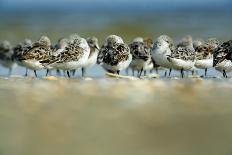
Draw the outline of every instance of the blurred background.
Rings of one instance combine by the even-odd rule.
[[[232,4],[231,0],[187,0],[189,1],[181,0],[119,0],[115,1],[107,0],[41,0],[37,1],[31,0],[0,0],[0,40],[7,39],[14,43],[18,42],[25,38],[38,39],[40,35],[45,34],[50,37],[55,44],[58,38],[63,37],[75,32],[85,37],[94,35],[103,41],[106,36],[110,34],[117,34],[121,36],[127,41],[131,41],[134,37],[141,36],[148,36],[154,38],[162,34],[167,34],[177,39],[189,34],[196,38],[218,37],[220,39],[226,40],[232,37],[231,29],[232,25]]]
[[[94,36],[98,37],[101,45],[107,35],[114,34],[122,36],[126,42],[130,42],[134,38],[139,36],[144,37],[150,37],[154,39],[162,34],[167,34],[177,40],[184,36],[189,34],[195,38],[201,38],[205,39],[209,37],[216,37],[221,40],[227,40],[232,38],[231,28],[232,26],[232,4],[231,0],[187,0],[189,1],[181,0],[119,0],[115,1],[107,0],[40,0],[36,1],[32,0],[0,0],[0,40],[9,40],[14,45],[26,38],[32,39],[34,41],[42,35],[48,35],[54,44],[56,43],[59,38],[66,37],[72,33],[77,33],[84,37]],[[93,68],[93,70],[99,70],[93,75],[100,75],[102,70]],[[5,69],[1,69],[5,73]]]

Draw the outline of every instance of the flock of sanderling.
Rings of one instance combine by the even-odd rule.
[[[82,76],[85,76],[86,69],[96,64],[100,65],[108,72],[118,74],[123,70],[131,69],[134,77],[134,71],[138,71],[136,76],[140,77],[143,72],[155,70],[164,69],[169,69],[169,76],[170,76],[172,69],[180,71],[182,79],[184,76],[185,71],[190,71],[194,74],[197,69],[205,69],[205,78],[207,75],[207,69],[214,67],[218,71],[222,72],[224,77],[227,77],[227,72],[232,72],[232,40],[222,43],[220,43],[216,38],[210,38],[206,41],[202,40],[193,40],[191,36],[186,36],[175,45],[172,38],[166,35],[159,36],[154,42],[149,38],[143,38],[139,37],[134,39],[130,44],[126,44],[121,37],[115,35],[111,35],[106,38],[105,42],[100,49],[97,37],[92,37],[85,39],[76,34],[73,34],[66,38],[59,39],[58,43],[54,46],[52,45],[50,40],[47,36],[43,36],[36,42],[26,39],[14,47],[7,41],[0,42],[0,64],[5,67],[9,68],[9,72],[18,65],[26,68],[26,72],[25,76],[27,76],[27,70],[29,69],[34,71],[36,78],[37,76],[36,71],[46,69],[48,75],[50,70],[56,70],[59,76],[61,70],[69,77],[74,76],[77,69],[82,69]]]

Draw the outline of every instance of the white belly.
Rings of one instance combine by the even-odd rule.
[[[180,69],[187,70],[193,70],[195,62],[191,61],[187,61],[180,59],[171,58],[170,60],[172,64],[172,68],[176,69],[177,70],[182,70]]]
[[[213,67],[213,59],[206,59],[202,60],[196,60],[195,65],[196,68],[203,69],[209,68]]]
[[[156,64],[162,67],[169,68],[173,67],[172,66],[171,64],[167,59],[167,55],[159,53],[156,53],[156,52],[152,54],[152,58],[155,60]]]
[[[232,70],[232,62],[230,60],[226,60],[218,64],[217,65],[215,68],[217,70],[221,72],[223,72],[224,69],[226,72],[231,72]]]
[[[49,66],[51,67],[62,70],[72,70],[81,68],[85,66],[86,62],[88,59],[88,55],[89,55],[88,53],[84,53],[84,55],[77,61],[70,61],[62,63],[55,63]]]
[[[147,61],[144,66],[144,70],[152,70],[154,68],[154,64],[150,61],[152,60],[148,61]]]
[[[31,69],[32,70],[40,70],[44,69],[44,67],[39,61],[35,60],[24,60],[20,63],[27,68]]]
[[[83,67],[87,68],[91,67],[96,64],[98,55],[98,53],[96,52],[92,54],[91,57],[90,56],[86,62],[85,66]]]
[[[117,63],[119,64],[115,66],[113,66],[103,63],[102,67],[103,65],[103,69],[104,68],[107,70],[113,71],[114,72],[123,70],[129,67],[130,64],[132,60],[132,56],[130,53],[128,60]]]

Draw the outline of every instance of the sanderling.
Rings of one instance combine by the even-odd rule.
[[[52,51],[51,55],[56,56],[62,52],[68,44],[68,39],[66,38],[62,38],[58,39],[57,45],[56,43],[55,45],[52,49]],[[46,75],[47,75],[51,72],[49,71],[54,69],[56,70],[56,74],[60,76],[61,75],[60,70],[52,67],[48,65],[43,65],[47,68],[47,72]]]
[[[41,61],[45,66],[53,68],[62,70],[67,71],[68,78],[70,75],[69,71],[78,69],[85,66],[83,65],[85,65],[90,53],[90,48],[88,45],[87,41],[83,38],[82,38],[78,35],[74,34],[69,37],[67,44],[63,50],[58,53],[52,54],[47,60]]]
[[[48,58],[52,51],[51,47],[51,43],[50,39],[46,36],[42,36],[39,40],[34,43],[33,44],[31,48],[27,51],[23,53],[19,59],[20,62],[21,60],[22,65],[34,71],[36,78],[37,76],[37,75],[36,71],[44,69],[44,67],[42,63],[39,62],[42,61]]]
[[[157,68],[159,66],[165,68],[170,69],[169,73],[169,77],[170,76],[172,68],[172,64],[168,61],[167,57],[171,54],[174,48],[174,44],[172,39],[169,36],[165,35],[160,35],[162,36],[158,37],[156,41],[154,42],[152,50],[152,56],[153,62]],[[166,74],[165,75],[166,77]]]
[[[114,35],[109,35],[111,36],[107,37],[105,44],[103,46],[100,51],[98,58],[98,63],[100,62],[102,63],[102,67],[109,72],[119,74],[121,70],[122,70],[126,69],[129,65],[132,59],[132,55],[131,55],[129,46],[123,42],[122,38],[118,36]]]
[[[32,48],[32,41],[29,39],[25,39],[23,42],[16,45],[13,50],[14,52],[13,56],[14,62],[15,60],[18,65],[26,68],[26,71],[25,76],[29,75],[28,74],[28,68],[24,66],[24,65],[20,59],[21,59],[22,55],[30,49]]]
[[[232,40],[228,40],[230,41],[225,42],[219,46],[214,50],[213,57],[213,67],[215,67],[215,69],[223,73],[223,77],[227,78],[227,72],[231,72],[232,70]]]
[[[138,76],[140,77],[143,71],[149,70],[153,68],[153,64],[151,58],[151,49],[148,45],[148,41],[145,42],[143,38],[135,38],[131,44],[129,45],[132,56],[132,60],[129,67],[132,69],[134,75],[134,70],[137,70],[138,72]]]
[[[190,36],[186,36],[188,37],[183,38],[177,46],[173,51],[168,57],[168,60],[171,64],[173,69],[178,70],[180,70],[182,79],[184,75],[184,72],[182,71],[193,71],[195,62],[195,51],[193,47],[192,37]]]
[[[97,60],[97,63],[101,65],[103,64],[103,59],[105,55],[109,49],[114,47],[116,45],[114,44],[120,43],[124,43],[122,38],[118,36],[114,35],[111,35],[107,37],[105,41],[105,42],[100,49]]]
[[[195,67],[200,69],[204,69],[205,71],[205,77],[207,76],[207,72],[208,68],[214,67],[213,66],[213,53],[214,49],[216,49],[219,44],[219,42],[218,40],[214,38],[211,38],[206,41],[208,42],[202,43],[204,42],[199,43],[201,44],[195,45],[196,58]]]
[[[9,71],[8,75],[10,76],[13,68],[14,68],[18,65],[13,61],[13,49],[10,43],[11,42],[5,41],[4,41],[0,43],[0,64],[4,67],[9,69]]]
[[[152,52],[153,44],[153,40],[151,38],[147,37],[148,38],[144,38],[144,42],[146,46],[147,46],[149,50],[149,56],[150,54],[149,59],[147,62],[144,67],[144,75],[146,75],[146,72],[149,71],[150,71],[151,74],[152,70],[156,67],[156,65],[152,59],[151,50]]]
[[[90,48],[90,53],[87,61],[85,65],[84,66],[83,68],[82,66],[82,77],[84,77],[86,73],[86,69],[91,67],[96,64],[98,55],[99,53],[100,47],[99,49],[98,39],[95,37],[89,37],[88,39],[87,37],[87,42]]]

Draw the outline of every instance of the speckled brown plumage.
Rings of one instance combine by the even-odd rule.
[[[129,47],[125,44],[115,44],[115,47],[113,48],[109,48],[107,52],[106,51],[105,55],[103,59],[103,62],[112,66],[118,65],[120,62],[128,60],[130,52],[130,51]]]
[[[213,65],[215,66],[219,63],[223,62],[225,60],[231,60],[232,62],[232,40],[228,40],[230,41],[225,42],[219,46],[219,47],[214,50],[213,57]]]

